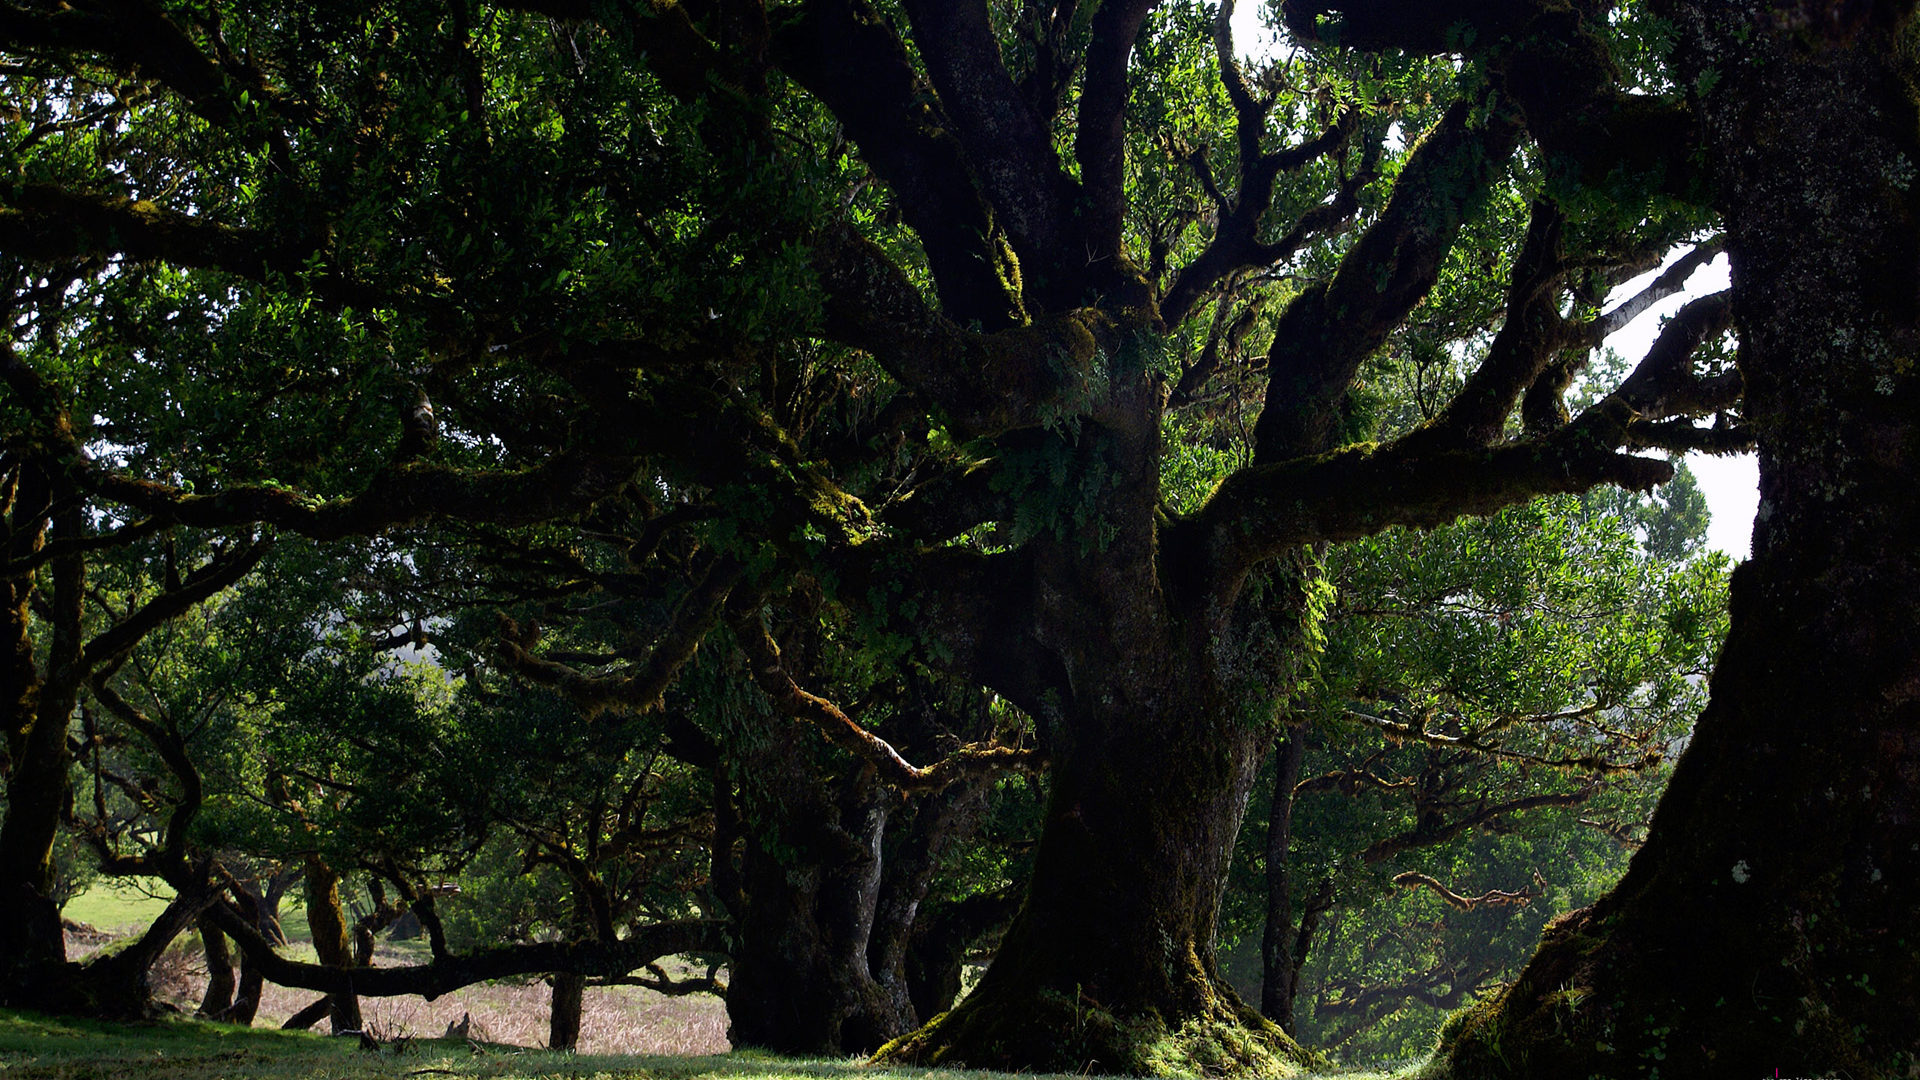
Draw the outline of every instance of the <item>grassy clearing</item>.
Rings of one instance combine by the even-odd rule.
[[[869,1067],[856,1060],[797,1060],[750,1052],[703,1056],[603,1055],[569,1054],[449,1039],[413,1040],[398,1050],[363,1051],[354,1039],[217,1025],[184,1019],[125,1026],[64,1019],[0,1010],[0,1075],[12,1080],[386,1080],[447,1077],[480,1080],[565,1080],[569,1078],[661,1080],[1043,1080],[1032,1075]],[[1379,1073],[1338,1073],[1345,1080],[1390,1080]]]
[[[162,912],[173,894],[171,888],[158,878],[110,878],[98,880],[65,904],[61,912],[63,918],[115,936],[124,936],[142,931]],[[292,940],[310,938],[304,910],[295,901],[281,905],[282,928]]]
[[[61,913],[64,918],[110,933],[121,934],[143,930],[164,910],[173,892],[159,879],[110,879],[97,882],[67,902]]]
[[[111,1025],[0,1011],[0,1080],[376,1080],[430,1080],[467,1077],[483,1080],[561,1080],[572,1077],[647,1080],[1037,1080],[1030,1074],[867,1067],[859,1059],[805,1062],[748,1051],[728,1053],[724,1002],[708,996],[669,998],[635,987],[592,988],[586,998],[579,1054],[545,1051],[550,991],[543,983],[475,985],[428,1002],[418,997],[361,999],[364,1022],[389,1048],[378,1053],[360,1051],[356,1040],[275,1030],[285,1018],[315,999],[313,992],[268,985],[253,1029],[180,1018],[151,1024]],[[163,891],[102,884],[68,904],[66,917],[124,935],[138,932],[165,904]],[[197,937],[189,935],[178,941],[154,972],[157,994],[187,1014],[197,1005],[206,980]],[[425,943],[380,940],[374,958],[378,967],[427,960]],[[295,943],[289,954],[312,960],[303,913],[293,908],[285,924]],[[1395,1072],[1343,1071],[1314,1074],[1324,1080],[1406,1080],[1412,1069]],[[465,1017],[476,1043],[434,1037]],[[69,956],[76,958],[102,944],[70,942]]]

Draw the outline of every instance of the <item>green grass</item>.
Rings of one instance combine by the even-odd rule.
[[[415,1040],[401,1050],[362,1051],[355,1040],[301,1032],[238,1028],[179,1018],[134,1025],[119,1025],[0,1010],[0,1077],[10,1080],[376,1080],[471,1078],[475,1080],[565,1080],[569,1078],[657,1080],[1038,1080],[1042,1078],[999,1073],[867,1067],[858,1060],[798,1060],[751,1052],[705,1057],[588,1056],[501,1046],[474,1047],[461,1040]],[[1345,1080],[1390,1080],[1380,1073],[1338,1073]]]
[[[159,879],[103,879],[69,901],[62,910],[62,917],[109,932],[123,932],[144,929],[164,910],[173,892]]]
[[[100,879],[66,904],[61,912],[64,918],[112,933],[136,933],[146,928],[164,909],[173,891],[159,878]],[[283,901],[280,912],[283,928],[290,940],[309,940],[310,934],[303,908]]]

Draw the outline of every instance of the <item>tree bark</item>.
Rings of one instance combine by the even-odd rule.
[[[318,960],[325,966],[347,969],[355,966],[350,937],[339,894],[340,875],[320,857],[312,856],[306,860],[304,884],[309,925]],[[362,1023],[357,994],[348,991],[329,995],[333,1031],[360,1030]]]
[[[1299,968],[1295,957],[1290,865],[1291,828],[1294,805],[1294,792],[1306,753],[1306,733],[1303,725],[1293,728],[1277,749],[1274,788],[1265,849],[1265,881],[1267,889],[1267,909],[1262,938],[1262,991],[1261,1012],[1291,1034]]]
[[[202,915],[197,923],[208,973],[208,982],[196,1014],[203,1017],[227,1019],[233,1009],[236,986],[236,971],[232,953],[224,934],[209,916]]]
[[[586,982],[585,976],[573,973],[556,973],[552,978],[552,988],[548,1047],[553,1050],[570,1051],[577,1050],[582,1028]]]
[[[960,1005],[882,1052],[885,1059],[1040,1071],[1151,1074],[1207,1061],[1213,1068],[1288,1067],[1306,1057],[1289,1037],[1239,998],[1216,970],[1213,930],[1228,857],[1245,805],[1264,734],[1259,725],[1173,714],[1130,724],[1127,738],[1112,737],[1114,723],[1080,723],[1075,730],[1108,734],[1076,737],[1077,754],[1054,758],[1049,806],[1027,899],[980,984]]]
[[[1751,559],[1734,573],[1730,636],[1711,680],[1712,697],[1626,876],[1606,898],[1550,927],[1539,951],[1512,988],[1449,1023],[1440,1062],[1452,1077],[1679,1075],[1907,1076],[1920,1062],[1920,899],[1920,596],[1920,383],[1911,360],[1920,346],[1914,287],[1920,228],[1912,162],[1919,161],[1910,4],[1759,4],[1674,0],[1661,6],[1680,32],[1680,83],[1702,88],[1702,129],[1727,230],[1747,416],[1758,434],[1762,496]]]

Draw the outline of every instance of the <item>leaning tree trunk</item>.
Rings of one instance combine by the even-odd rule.
[[[80,968],[76,983],[88,1014],[110,1017],[144,1017],[155,1010],[150,980],[152,968],[174,940],[194,926],[202,912],[212,903],[214,894],[208,887],[180,889],[159,915],[133,944],[90,960]]]
[[[234,959],[226,937],[210,916],[204,914],[199,918],[198,927],[205,961],[208,971],[208,982],[195,1015],[217,1019],[230,1019],[235,1003],[234,996],[237,985]]]
[[[1451,1023],[1436,1070],[1456,1077],[1663,1076],[1910,1076],[1920,1063],[1920,724],[1920,284],[1920,118],[1916,117],[1910,4],[1756,4],[1700,1],[1665,5],[1681,32],[1682,85],[1712,86],[1700,108],[1731,252],[1747,414],[1759,441],[1762,496],[1752,558],[1734,574],[1730,636],[1712,679],[1712,698],[1658,808],[1647,843],[1611,894],[1554,926],[1514,987]]]

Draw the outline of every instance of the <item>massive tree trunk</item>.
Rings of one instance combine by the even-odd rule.
[[[1055,1072],[1154,1073],[1182,1067],[1237,1068],[1299,1055],[1290,1039],[1237,996],[1216,970],[1213,934],[1227,858],[1244,809],[1264,731],[1224,710],[1201,718],[1169,708],[1130,716],[1121,738],[1114,719],[1080,725],[1076,753],[1055,758],[1048,813],[1027,900],[980,983],[958,1007],[892,1047],[883,1056],[932,1064],[956,1059],[974,1067],[1014,1067]]]
[[[1453,1021],[1436,1070],[1456,1077],[1667,1076],[1910,1076],[1920,1064],[1920,898],[1920,612],[1920,311],[1920,190],[1912,185],[1919,149],[1911,4],[1758,4],[1696,1],[1665,4],[1680,31],[1681,82],[1700,87],[1705,138],[1728,231],[1748,417],[1759,436],[1762,496],[1751,559],[1734,574],[1730,636],[1712,679],[1712,699],[1657,811],[1648,842],[1610,895],[1550,928],[1540,950],[1511,990]]]
[[[1278,573],[1260,589],[1200,588],[1173,576],[1194,565],[1163,556],[1156,526],[1158,426],[1151,422],[1088,432],[1071,448],[1081,459],[1112,464],[1120,481],[1103,494],[1087,534],[1030,544],[1032,578],[1008,582],[1028,636],[1019,663],[1037,678],[1007,683],[1038,723],[1051,761],[1049,803],[1026,900],[979,985],[957,1007],[882,1051],[882,1059],[1054,1072],[1155,1073],[1249,1068],[1279,1072],[1308,1059],[1295,1042],[1232,991],[1217,969],[1213,933],[1227,866],[1259,760],[1270,742],[1278,696],[1296,675],[1300,582]]]

